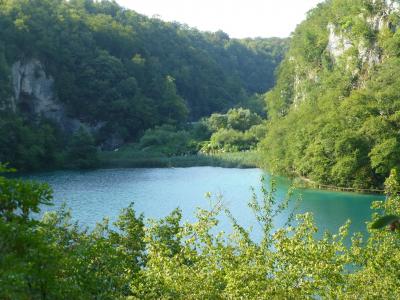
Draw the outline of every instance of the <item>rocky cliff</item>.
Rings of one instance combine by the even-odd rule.
[[[309,13],[310,18],[299,26],[294,34],[291,47],[286,58],[286,69],[291,69],[291,75],[282,80],[288,80],[292,83],[285,86],[280,92],[284,105],[289,105],[293,102],[295,107],[302,101],[314,97],[313,92],[320,86],[322,81],[333,71],[340,73],[354,87],[364,87],[371,69],[378,65],[391,54],[385,52],[385,40],[387,36],[395,33],[399,25],[398,21],[400,9],[399,1],[391,0],[344,1],[327,1]],[[275,90],[280,88],[279,83]]]
[[[12,89],[13,94],[9,102],[8,108],[17,113],[22,115],[26,118],[33,120],[41,118],[45,118],[53,121],[60,126],[62,130],[68,133],[74,133],[81,127],[88,131],[94,133],[102,127],[102,123],[90,125],[75,118],[68,117],[64,106],[59,100],[56,92],[55,83],[53,76],[47,73],[44,65],[36,58],[21,60],[17,61],[12,65],[11,72]]]
[[[54,86],[54,79],[50,74],[46,74],[44,66],[39,60],[33,59],[23,60],[15,62],[12,66],[12,75],[13,95],[11,99],[11,106],[14,111],[30,116],[41,116],[52,119],[60,123],[65,116],[63,107],[58,101]]]

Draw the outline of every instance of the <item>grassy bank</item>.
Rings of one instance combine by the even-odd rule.
[[[335,191],[342,192],[349,192],[367,194],[378,194],[380,195],[384,193],[384,189],[373,188],[367,189],[369,188],[363,188],[345,187],[330,185],[322,184],[314,181],[308,178],[301,176],[296,176],[294,180],[295,184],[296,187],[303,188],[309,188],[323,190]]]
[[[130,148],[126,148],[118,151],[100,153],[100,167],[107,168],[139,168],[162,167],[181,167],[204,166],[214,166],[230,168],[250,168],[259,167],[261,164],[261,159],[259,153],[255,151],[249,152],[220,153],[211,155],[199,154],[175,156],[167,156],[161,153],[149,152],[139,150]]]

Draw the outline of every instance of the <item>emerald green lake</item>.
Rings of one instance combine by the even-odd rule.
[[[260,176],[265,176],[268,182],[272,176],[259,169],[231,169],[211,167],[191,167],[193,168],[108,169],[89,171],[61,171],[31,174],[23,176],[24,178],[49,183],[54,190],[55,205],[45,210],[55,210],[65,202],[72,211],[73,219],[78,221],[80,225],[92,227],[105,217],[109,217],[110,221],[115,221],[121,210],[133,202],[137,212],[143,213],[148,218],[162,218],[178,206],[182,211],[184,220],[195,221],[195,212],[197,207],[209,208],[210,204],[204,196],[209,191],[213,196],[222,195],[224,205],[229,208],[240,224],[246,227],[252,226],[254,238],[259,237],[261,233],[260,228],[247,205],[251,195],[251,186],[258,192],[261,186]],[[295,192],[302,197],[297,213],[312,212],[320,229],[334,232],[349,219],[352,219],[351,232],[359,231],[365,232],[366,227],[365,222],[370,219],[371,212],[370,207],[372,201],[385,199],[381,196],[302,189]],[[277,178],[278,189],[277,194],[277,200],[283,199],[291,183],[283,178]],[[226,217],[221,216],[218,229],[229,232],[231,227]],[[286,222],[287,215],[283,215],[276,218],[275,222],[278,227]]]

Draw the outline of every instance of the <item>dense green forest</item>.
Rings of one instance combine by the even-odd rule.
[[[400,121],[399,117],[400,99],[400,82],[397,74],[400,70],[399,1],[339,0],[330,0],[322,3],[308,13],[307,20],[298,26],[292,37],[289,50],[279,69],[277,83],[273,90],[267,94],[269,119],[267,138],[263,142],[264,155],[269,169],[279,172],[304,176],[320,183],[357,187],[382,187],[384,180],[392,168],[400,166]]]
[[[94,139],[94,144],[103,148],[112,149],[126,142],[137,141],[146,129],[163,124],[179,125],[189,121],[196,121],[215,112],[225,112],[230,108],[237,106],[251,107],[253,94],[263,93],[274,85],[274,70],[283,57],[287,43],[287,39],[232,39],[223,32],[202,32],[184,25],[147,17],[119,6],[114,1],[64,0],[6,0],[0,2],[0,107],[3,111],[0,127],[1,132],[8,132],[8,137],[1,146],[0,161],[7,161],[19,168],[30,169],[43,166],[40,161],[49,157],[57,156],[60,165],[65,165],[68,155],[58,155],[61,150],[69,146],[70,137],[61,137],[55,131],[76,132],[80,124]],[[32,164],[25,159],[26,153],[8,154],[17,148],[30,148],[32,156]],[[48,148],[46,138],[55,140],[53,147]],[[62,145],[55,151],[51,151],[58,145]],[[15,116],[10,116],[12,110]]]
[[[46,213],[40,221],[31,214],[39,212],[41,207],[52,203],[52,192],[47,185],[0,177],[0,299],[10,299],[396,299],[400,298],[399,279],[400,259],[398,250],[400,239],[396,224],[391,231],[371,229],[369,239],[363,240],[360,235],[351,236],[351,246],[346,245],[349,223],[345,225],[334,235],[326,233],[322,238],[315,238],[316,229],[311,214],[298,215],[294,220],[291,216],[286,227],[274,228],[272,219],[286,210],[290,195],[282,202],[277,203],[274,184],[263,189],[264,193],[262,198],[253,197],[249,204],[261,226],[263,234],[261,241],[252,240],[250,232],[240,226],[232,216],[232,233],[215,234],[219,213],[230,215],[221,204],[220,199],[211,197],[212,210],[198,210],[196,223],[183,223],[181,211],[176,210],[162,220],[147,220],[141,215],[136,214],[133,206],[124,209],[116,223],[112,225],[106,219],[93,230],[84,230],[72,221],[68,210]],[[376,208],[399,216],[399,175],[394,171],[386,183],[387,201],[374,203]]]

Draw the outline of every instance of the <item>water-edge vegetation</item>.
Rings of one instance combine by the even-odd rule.
[[[260,116],[250,110],[239,107],[228,110],[226,114],[215,113],[208,117],[184,126],[178,127],[170,125],[165,125],[146,130],[138,142],[126,145],[111,151],[103,151],[99,153],[99,167],[171,167],[208,166],[239,167],[244,168],[262,166],[262,158],[256,146],[265,133],[265,126]]]
[[[159,153],[149,153],[138,150],[121,148],[119,151],[107,152],[103,152],[99,154],[99,168],[150,168],[155,167],[159,168],[166,167],[183,167],[206,166],[210,166],[230,168],[256,168],[260,166],[262,162],[260,153],[256,151],[219,153],[209,154],[190,154],[175,156],[166,156]]]

